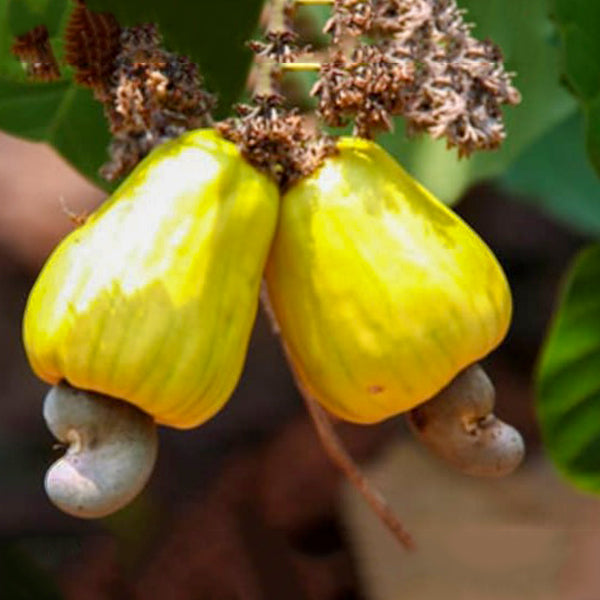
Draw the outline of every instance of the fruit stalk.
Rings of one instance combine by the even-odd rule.
[[[368,480],[358,467],[345,448],[341,440],[335,431],[331,419],[324,409],[304,390],[300,388],[309,413],[312,419],[321,442],[331,460],[343,473],[370,506],[383,523],[407,550],[415,550],[415,543],[412,537],[405,529],[397,516],[381,494],[371,486]]]

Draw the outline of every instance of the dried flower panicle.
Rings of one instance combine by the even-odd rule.
[[[11,53],[25,64],[27,74],[32,80],[47,82],[58,80],[61,76],[58,64],[51,47],[47,28],[43,25],[39,25],[22,35],[17,37],[11,48]]]
[[[110,147],[111,160],[101,168],[101,175],[109,182],[127,174],[152,148],[191,129],[207,126],[211,123],[210,113],[215,103],[214,98],[202,89],[202,81],[196,65],[187,58],[168,52],[162,48],[162,40],[155,25],[143,25],[122,29],[111,13],[97,13],[88,9],[83,0],[75,0],[75,6],[70,16],[65,35],[66,61],[75,68],[75,81],[92,89],[96,98],[103,103],[113,138]]]
[[[453,0],[370,0],[370,17],[362,31],[376,40],[373,44],[358,43],[349,57],[339,52],[323,65],[319,81],[312,91],[319,99],[319,111],[328,124],[338,126],[353,118],[355,125],[355,134],[370,138],[377,131],[392,128],[391,116],[401,115],[406,118],[409,133],[426,132],[435,138],[445,137],[449,147],[457,146],[460,156],[467,156],[476,150],[497,148],[505,137],[501,106],[505,104],[517,104],[521,97],[511,83],[512,74],[505,72],[500,50],[489,41],[479,41],[471,35],[472,26],[464,22],[463,13]],[[336,3],[338,31],[344,27],[343,14],[352,8],[352,0],[341,0]],[[351,25],[349,33],[356,32]]]
[[[520,95],[511,83],[512,75],[505,71],[500,49],[489,41],[479,41],[471,35],[472,26],[463,21],[463,11],[458,9],[454,0],[430,0],[430,17],[419,25],[419,18],[415,19],[415,27],[396,35],[392,47],[395,54],[405,55],[409,51],[415,52],[415,59],[419,65],[413,86],[416,93],[411,95],[402,114],[407,118],[409,134],[426,130],[435,139],[445,137],[449,146],[458,146],[459,156],[467,156],[477,149],[496,149],[506,136],[501,109],[502,104],[514,105],[520,101]],[[407,0],[394,0],[395,4],[402,6]]]
[[[233,118],[217,124],[217,128],[222,135],[238,145],[246,159],[257,168],[271,176],[283,190],[287,189],[294,181],[314,171],[326,157],[336,152],[333,140],[324,134],[311,131],[304,118],[295,109],[289,110],[282,107],[282,97],[276,94],[255,95],[253,106],[241,105],[236,108],[241,118]]]
[[[129,172],[151,149],[169,139],[177,137],[187,130],[208,126],[211,122],[210,113],[215,103],[215,98],[202,89],[202,81],[196,65],[187,58],[165,51],[162,47],[162,40],[155,25],[142,25],[122,30],[120,51],[115,59],[108,92],[110,100],[105,106],[113,138],[110,149],[112,160],[101,169],[101,174],[109,180],[113,180]]]

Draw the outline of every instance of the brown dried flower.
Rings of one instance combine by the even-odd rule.
[[[255,95],[254,106],[244,105],[237,106],[240,119],[229,119],[216,125],[219,132],[226,138],[237,144],[245,158],[257,168],[271,176],[283,190],[287,189],[294,181],[314,171],[326,157],[335,153],[335,147],[333,140],[323,134],[311,131],[303,117],[294,110],[285,110],[281,105],[283,98],[277,94]]]
[[[360,136],[370,138],[375,132],[392,129],[390,115],[401,113],[405,100],[405,93],[414,78],[415,65],[413,61],[394,56],[375,45],[360,44],[356,47],[349,59],[341,51],[337,52],[331,61],[323,64],[318,81],[310,92],[319,98],[319,110],[322,117],[328,125],[337,127],[346,125],[350,119],[354,119],[354,133]]]
[[[305,48],[299,48],[297,44],[298,35],[289,29],[282,31],[268,31],[265,35],[265,42],[257,41],[252,41],[248,43],[248,47],[259,57],[279,63],[291,63],[295,61],[301,53],[305,51]]]
[[[449,146],[458,146],[459,156],[467,156],[476,150],[497,148],[506,136],[501,109],[502,104],[517,104],[521,97],[511,83],[511,74],[505,71],[500,50],[491,42],[478,40],[471,35],[472,26],[463,21],[463,11],[458,9],[454,0],[420,0],[418,11],[409,0],[391,0],[397,12],[406,17],[405,22],[406,28],[395,34],[390,44],[390,52],[397,56],[407,56],[410,52],[418,67],[412,89],[402,113],[407,120],[409,133],[425,131],[435,138],[445,137]]]
[[[47,82],[56,80],[60,78],[60,71],[49,41],[49,33],[45,25],[39,25],[26,33],[17,37],[11,48],[11,53],[25,63],[28,76],[34,80]]]
[[[367,33],[371,30],[373,13],[371,0],[335,0],[332,17],[327,21],[323,31],[332,35],[334,43],[339,43],[344,37],[355,37]]]
[[[344,125],[350,118],[355,120],[355,133],[368,138],[379,130],[392,128],[391,115],[403,115],[406,119],[409,133],[426,132],[435,138],[445,137],[449,147],[457,146],[460,156],[467,156],[475,150],[497,148],[505,137],[501,106],[520,102],[519,92],[511,85],[512,74],[505,72],[500,50],[489,41],[479,41],[471,35],[472,26],[463,21],[463,12],[457,6],[455,0],[377,0],[367,1],[337,0],[336,13],[328,26],[338,38],[359,31],[377,40],[371,45],[359,44],[348,58],[339,52],[322,67],[319,81],[313,89],[313,94],[319,97],[319,110],[326,123],[335,126]],[[355,18],[364,25],[361,30],[345,13],[352,13],[354,5],[360,5]]]
[[[152,148],[191,129],[208,126],[211,122],[210,113],[215,103],[215,98],[202,89],[202,81],[196,65],[187,58],[166,51],[161,47],[162,41],[155,25],[142,25],[122,30],[120,51],[115,59],[105,109],[113,136],[110,149],[111,161],[102,167],[101,173],[107,180],[113,180],[128,173]]]
[[[112,14],[91,12],[82,0],[76,0],[65,34],[66,61],[76,68],[75,81],[93,89],[96,98],[103,103],[113,138],[110,147],[111,160],[101,168],[101,176],[110,181],[125,175],[154,147],[191,129],[207,126],[211,123],[210,113],[215,103],[214,98],[202,89],[202,81],[196,65],[187,58],[165,51],[156,25],[144,25],[122,29]]]

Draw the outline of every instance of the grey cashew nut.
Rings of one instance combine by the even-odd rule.
[[[503,476],[512,472],[522,461],[525,449],[523,439],[516,429],[500,420],[493,413],[495,393],[491,382],[480,365],[474,364],[463,371],[445,388],[433,398],[408,413],[408,422],[414,434],[433,452],[463,472],[471,475],[484,476]]]
[[[83,518],[96,518],[108,515],[129,503],[144,487],[153,469],[157,454],[158,442],[156,426],[152,418],[132,405],[100,394],[80,390],[62,383],[49,390],[44,402],[43,414],[49,429],[58,440],[68,445],[65,455],[51,466],[46,475],[45,482],[46,491],[53,503],[66,513]]]

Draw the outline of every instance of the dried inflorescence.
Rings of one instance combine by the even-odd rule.
[[[337,127],[354,119],[356,134],[369,138],[378,131],[391,129],[391,116],[400,115],[406,117],[409,133],[426,132],[435,138],[445,137],[449,146],[458,146],[459,156],[468,155],[475,150],[496,148],[505,137],[501,108],[502,104],[517,104],[520,100],[519,92],[511,85],[511,74],[505,71],[502,56],[498,48],[489,41],[480,41],[471,36],[471,25],[466,24],[454,0],[371,0],[369,11],[362,6],[367,0],[339,0],[336,4],[337,13],[326,27],[336,36],[365,34],[376,40],[372,44],[358,43],[349,55],[339,52],[324,64],[313,92],[319,99],[319,111],[325,122]],[[348,23],[345,15],[359,5],[359,14],[370,17]]]
[[[106,104],[106,111],[110,124],[113,140],[110,148],[112,160],[102,168],[101,173],[109,181],[128,173],[151,149],[169,139],[177,137],[187,130],[204,127],[210,124],[210,113],[215,103],[215,98],[202,89],[202,81],[196,65],[187,58],[165,51],[162,47],[162,41],[155,25],[144,25],[123,30],[121,37],[121,49],[114,62],[109,91],[111,101]]]
[[[32,80],[48,82],[60,79],[60,71],[49,41],[49,34],[46,26],[40,25],[22,35],[17,37],[11,48],[11,53],[25,64],[27,74]]]
[[[218,124],[217,128],[222,135],[238,145],[246,159],[257,168],[268,174],[277,181],[281,189],[285,190],[297,179],[314,171],[326,157],[336,152],[333,140],[324,134],[311,131],[303,117],[295,110],[287,110],[281,106],[282,98],[276,94],[255,95],[253,106],[243,105],[237,106],[240,119],[230,119]]]
[[[211,123],[210,113],[215,103],[214,98],[202,89],[202,81],[196,65],[187,58],[165,51],[156,25],[144,25],[122,29],[112,14],[96,13],[88,9],[82,0],[77,0],[68,23],[65,36],[66,61],[75,67],[75,81],[92,89],[96,98],[103,103],[113,137],[110,147],[111,160],[101,168],[101,176],[110,181],[127,174],[152,148],[191,129],[207,126]]]

